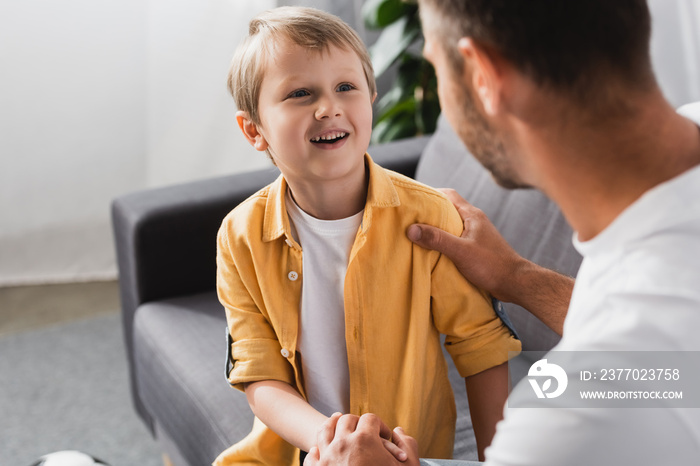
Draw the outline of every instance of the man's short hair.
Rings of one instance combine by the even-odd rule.
[[[246,111],[254,123],[260,123],[258,108],[259,96],[265,68],[271,50],[282,40],[289,40],[298,45],[312,50],[325,51],[332,45],[347,50],[352,50],[359,56],[367,81],[371,98],[376,92],[375,78],[369,54],[363,42],[351,27],[335,15],[312,8],[300,7],[280,7],[261,13],[249,23],[249,34],[236,51],[228,76],[228,88],[239,110]]]
[[[438,15],[433,26],[454,68],[461,72],[463,61],[457,50],[457,41],[462,37],[470,37],[482,45],[493,48],[538,84],[584,97],[600,85],[599,78],[616,76],[628,83],[645,86],[654,82],[649,51],[651,20],[646,0],[420,0],[420,4]]]

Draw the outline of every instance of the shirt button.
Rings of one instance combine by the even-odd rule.
[[[288,275],[289,280],[294,281],[296,281],[298,278],[298,273],[294,271],[290,271]]]
[[[290,354],[289,350],[285,348],[281,349],[281,354],[284,358],[288,358]]]

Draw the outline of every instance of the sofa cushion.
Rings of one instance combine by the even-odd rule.
[[[224,310],[213,291],[200,294],[148,303],[139,307],[136,313],[134,325],[135,367],[137,374],[137,389],[149,411],[190,465],[209,465],[222,451],[248,434],[252,426],[253,416],[244,394],[230,387],[224,376],[226,349],[226,326]]]
[[[417,180],[436,188],[452,188],[474,205],[483,210],[513,248],[524,257],[541,265],[571,276],[575,276],[582,258],[572,246],[572,231],[556,205],[537,190],[508,190],[496,185],[491,176],[469,152],[443,116],[441,115],[435,135],[431,139],[420,160],[416,175]],[[548,350],[558,342],[559,337],[536,318],[519,306],[505,302],[505,307],[522,341],[524,351]]]

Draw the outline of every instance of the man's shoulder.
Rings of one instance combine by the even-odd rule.
[[[630,242],[610,256],[591,260],[586,258],[579,274],[570,306],[562,342],[574,345],[569,349],[584,350],[608,349],[625,350],[700,350],[700,342],[695,335],[700,323],[700,287],[700,227],[693,231],[669,227]]]

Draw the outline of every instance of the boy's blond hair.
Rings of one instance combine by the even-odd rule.
[[[228,77],[227,85],[239,110],[247,112],[252,122],[259,124],[258,102],[266,63],[271,51],[280,40],[290,40],[297,45],[322,52],[332,45],[346,50],[350,49],[356,53],[361,61],[367,81],[371,99],[376,91],[376,83],[370,57],[365,45],[354,30],[337,16],[313,8],[301,7],[280,7],[261,13],[249,23],[249,33],[234,55]]]

